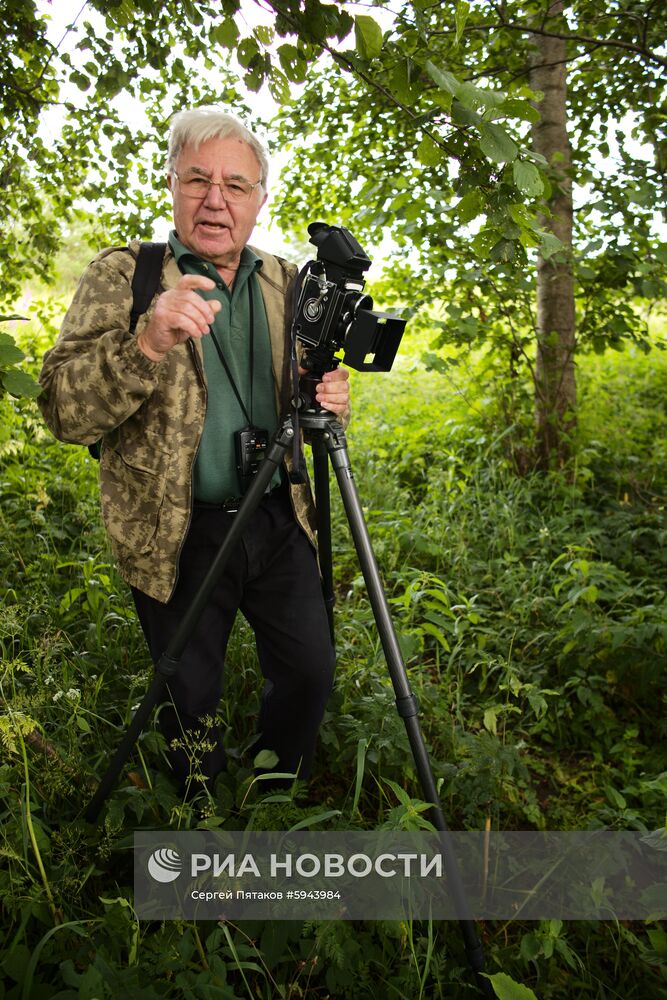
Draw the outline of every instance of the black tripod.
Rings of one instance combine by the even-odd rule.
[[[480,991],[484,996],[493,997],[494,992],[488,979],[481,975],[484,965],[482,947],[469,911],[461,878],[448,838],[448,828],[440,805],[435,781],[418,719],[418,703],[411,690],[365,522],[351,467],[343,428],[334,415],[324,410],[309,409],[299,412],[299,424],[312,440],[318,523],[319,552],[325,599],[333,635],[333,574],[331,540],[328,459],[333,466],[393,685],[398,713],[403,719],[425,800],[431,804],[430,819],[444,839],[445,868],[450,891],[458,913],[468,959]],[[282,424],[269,448],[235,517],[233,523],[206,576],[166,650],[159,659],[151,686],[137,710],[85,813],[86,821],[95,821],[127,758],[156,705],[160,702],[169,680],[178,670],[181,656],[246,524],[259,504],[276,468],[280,466],[295,437],[295,418],[291,414]]]

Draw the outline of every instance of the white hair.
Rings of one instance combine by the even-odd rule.
[[[203,106],[195,109],[179,112],[174,115],[171,122],[167,162],[167,172],[171,173],[175,170],[176,160],[185,145],[190,144],[196,149],[205,141],[212,138],[237,138],[247,143],[257,158],[261,171],[261,187],[266,192],[269,165],[267,151],[258,138],[234,115],[212,106]]]

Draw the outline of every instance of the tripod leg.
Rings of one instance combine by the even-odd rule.
[[[313,464],[317,521],[317,534],[319,561],[322,578],[322,587],[332,641],[335,645],[333,610],[335,602],[333,582],[333,564],[331,538],[331,517],[329,479],[329,463],[326,445],[320,434],[315,434],[312,443]]]
[[[136,711],[107,769],[85,811],[84,817],[87,822],[94,823],[104,802],[111,791],[124,764],[150,716],[153,709],[161,699],[169,678],[175,671],[179,664],[173,663],[173,666],[163,654],[158,664],[150,687]]]
[[[344,431],[339,423],[332,421],[323,433],[326,444],[336,476],[387,663],[395,694],[398,713],[403,719],[425,800],[432,803],[431,818],[434,825],[444,838],[445,865],[449,886],[460,921],[468,961],[475,975],[478,988],[486,997],[494,997],[494,992],[489,980],[481,974],[484,968],[484,956],[476,928],[471,916],[459,870],[447,836],[448,830],[441,807],[434,777],[418,719],[418,703],[411,689],[364,518],[349,459]]]

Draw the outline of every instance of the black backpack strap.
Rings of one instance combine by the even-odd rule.
[[[133,302],[130,314],[129,332],[134,335],[139,317],[146,312],[159,287],[163,263],[167,245],[166,243],[145,242],[141,244],[138,253],[132,283]],[[88,451],[94,459],[99,460],[101,453],[101,439],[88,447]]]
[[[130,317],[129,333],[134,334],[139,317],[145,313],[159,287],[164,257],[167,244],[163,243],[144,242],[140,246],[137,258],[132,284],[133,302]]]

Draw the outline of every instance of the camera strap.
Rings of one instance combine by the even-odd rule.
[[[254,304],[250,277],[247,282],[249,309],[249,344],[250,348],[249,355],[250,379],[250,414],[241,397],[238,387],[223,353],[220,345],[211,325],[210,335],[223,368],[226,374],[237,401],[248,425],[252,426],[253,404],[254,358]]]
[[[299,406],[300,402],[299,389],[300,378],[298,360],[296,350],[296,338],[295,323],[299,298],[304,278],[310,268],[307,263],[299,273],[293,285],[290,357],[294,410],[293,415],[294,436],[292,447],[292,470],[290,474],[290,481],[294,484],[304,484],[307,480],[307,474],[301,439],[299,420]]]

